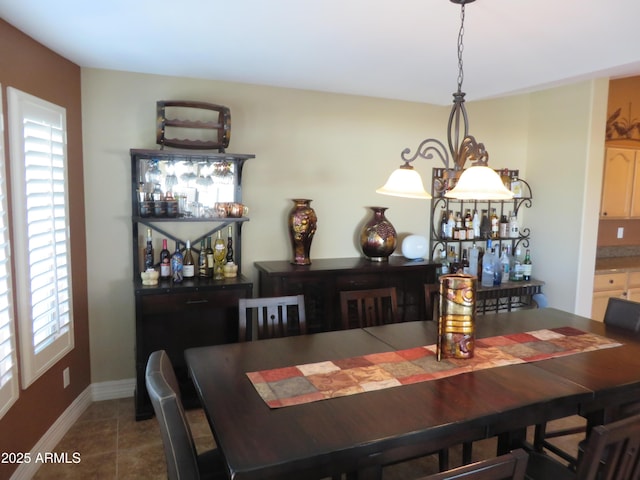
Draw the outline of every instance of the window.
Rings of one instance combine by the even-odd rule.
[[[65,109],[13,88],[8,88],[9,123],[14,235],[14,255],[16,270],[17,309],[20,338],[20,354],[23,389],[28,386],[69,351],[73,348],[73,334],[71,272],[68,215],[66,136],[66,113]]]
[[[5,175],[6,175],[4,160],[5,155],[4,148],[4,132],[3,123],[1,85],[0,88],[0,215],[0,419],[18,397],[18,384],[16,358],[12,296],[10,252]]]

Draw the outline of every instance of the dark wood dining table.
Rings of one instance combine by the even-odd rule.
[[[548,308],[481,316],[477,318],[476,337],[483,338],[546,328],[570,326],[621,341],[622,346],[538,361],[481,370],[440,379],[276,409],[272,409],[263,401],[247,377],[247,372],[398,350],[436,343],[437,321],[408,322],[361,329],[328,332],[302,336],[188,349],[185,354],[188,366],[216,441],[232,479],[279,479],[322,478],[341,472],[357,472],[357,479],[381,478],[381,466],[469,441],[498,436],[499,450],[505,451],[520,445],[525,427],[545,421],[575,414],[591,415],[596,420],[603,407],[640,397],[640,339],[595,321],[559,310]]]

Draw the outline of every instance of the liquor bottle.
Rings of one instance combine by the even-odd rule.
[[[464,224],[466,231],[466,239],[468,240],[472,240],[475,238],[475,234],[473,226],[473,217],[472,217],[470,209],[467,209],[465,215]]]
[[[518,238],[519,236],[519,229],[515,212],[511,212],[510,214],[509,221],[509,237],[512,238]]]
[[[171,254],[168,249],[167,244],[167,239],[163,239],[162,244],[162,249],[160,253],[160,279],[167,280],[171,278]]]
[[[480,217],[477,211],[478,210],[474,210],[474,214],[473,215],[472,220],[473,238],[477,238],[477,239],[481,238],[481,224]]]
[[[146,245],[144,253],[144,270],[153,269],[154,267],[154,253],[152,237],[152,232],[151,228],[147,228]]]
[[[530,257],[530,251],[531,250],[527,249],[522,267],[523,269],[523,280],[526,281],[531,281],[532,263]]]
[[[449,211],[449,214],[447,222],[447,237],[445,238],[451,239],[455,238],[454,237],[455,222],[452,211]]]
[[[470,267],[470,263],[468,259],[466,247],[463,251],[461,261],[461,269],[463,274],[469,274]]]
[[[502,283],[508,282],[510,277],[510,257],[508,247],[503,247],[502,254],[500,258],[501,270]]]
[[[487,214],[487,210],[482,210],[482,213],[480,225],[480,238],[485,239],[485,240],[491,237],[491,224],[489,218]]]
[[[500,218],[499,229],[499,234],[500,238],[508,238],[509,234],[509,222],[507,216],[503,213]]]
[[[448,221],[448,219],[446,210],[443,210],[440,225],[440,238],[443,239],[447,239],[448,225],[447,219]]]
[[[176,248],[174,253],[171,258],[171,266],[173,282],[175,283],[179,283],[183,281],[183,255],[180,250],[178,241],[176,241]]]
[[[444,249],[440,251],[441,275],[445,275],[450,273],[450,267],[446,252]]]
[[[500,286],[502,282],[502,267],[500,258],[499,247],[497,246],[492,249],[493,260],[494,264],[494,269],[493,286]]]
[[[459,267],[459,263],[457,260],[457,255],[454,247],[452,245],[447,255],[447,259],[449,263],[449,273],[453,274],[457,273]]]
[[[469,274],[471,275],[478,276],[479,250],[477,247],[475,241],[469,251]]]
[[[226,263],[233,263],[234,261],[233,240],[233,235],[232,226],[229,226],[228,229],[227,248],[226,246],[227,251],[226,256]]]
[[[496,210],[495,208],[492,208],[491,213],[490,219],[491,239],[495,239],[499,238],[499,219],[497,215]]]
[[[213,249],[214,263],[214,279],[221,280],[219,279],[224,279],[224,268],[226,253],[226,249],[224,241],[221,236],[221,232],[222,231],[218,230],[216,239],[214,243]]]
[[[208,278],[208,265],[206,253],[205,242],[203,238],[200,243],[200,251],[198,256],[197,275],[200,278]]]
[[[187,240],[183,263],[183,277],[186,279],[193,279],[195,275],[195,266],[192,254],[190,240]]]
[[[513,281],[518,282],[523,280],[523,266],[520,258],[521,256],[521,251],[519,246],[518,246],[512,258],[511,263],[512,261],[511,270],[511,276],[510,280]]]
[[[212,246],[211,241],[211,236],[207,237],[206,249],[207,267],[208,277],[213,279],[215,263],[214,262],[214,258]]]
[[[493,285],[495,268],[494,259],[491,243],[491,239],[487,239],[487,252],[483,255],[482,264],[482,271],[481,286],[486,287],[492,287]]]

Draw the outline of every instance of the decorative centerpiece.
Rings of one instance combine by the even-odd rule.
[[[157,271],[153,269],[148,269],[145,271],[140,273],[143,285],[157,285],[160,273]]]
[[[437,359],[446,358],[465,359],[473,357],[474,353],[476,301],[476,288],[477,278],[471,275],[463,274],[448,274],[440,276],[440,298],[438,324]]]
[[[395,229],[385,216],[386,207],[369,207],[373,213],[372,218],[363,226],[360,237],[362,251],[368,260],[381,262],[388,261],[388,257],[393,253],[396,247],[397,239],[397,234]]]
[[[289,235],[293,251],[293,257],[291,263],[298,265],[307,265],[311,264],[310,253],[311,243],[317,227],[317,217],[315,212],[310,205],[311,200],[307,199],[293,199],[294,205],[290,211],[288,217],[288,225]]]
[[[423,236],[413,234],[406,236],[401,245],[401,250],[404,257],[410,260],[423,260],[428,253],[427,249],[428,245],[427,239]]]

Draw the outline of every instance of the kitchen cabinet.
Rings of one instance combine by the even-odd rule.
[[[620,298],[640,302],[640,270],[618,271],[596,273],[594,277],[594,285],[591,316],[594,320],[603,321],[609,298]]]
[[[640,150],[625,148],[611,147],[606,149],[602,189],[600,217],[604,219],[627,218],[640,218]]]
[[[189,378],[184,357],[184,350],[191,347],[236,342],[238,338],[238,300],[253,297],[253,283],[242,275],[242,226],[250,218],[221,216],[215,206],[217,202],[242,203],[242,189],[241,182],[244,163],[255,155],[172,149],[152,150],[131,149],[131,162],[133,285],[135,300],[135,368],[136,372],[135,413],[137,421],[148,418],[154,413],[145,386],[146,363],[150,352],[161,349],[166,350],[173,364],[180,387],[182,401],[187,408],[198,406],[198,397]],[[194,262],[198,257],[200,241],[219,232],[224,233],[225,244],[230,231],[233,245],[234,261],[239,267],[237,277],[223,279],[203,278],[185,279],[180,283],[161,279],[157,285],[143,285],[141,279],[144,238],[147,229],[152,229],[155,253],[154,263],[159,263],[160,239],[167,238],[172,253],[176,244],[182,251],[187,240],[191,240]],[[169,191],[179,204],[179,208],[158,208],[153,196],[160,189],[164,198]]]

